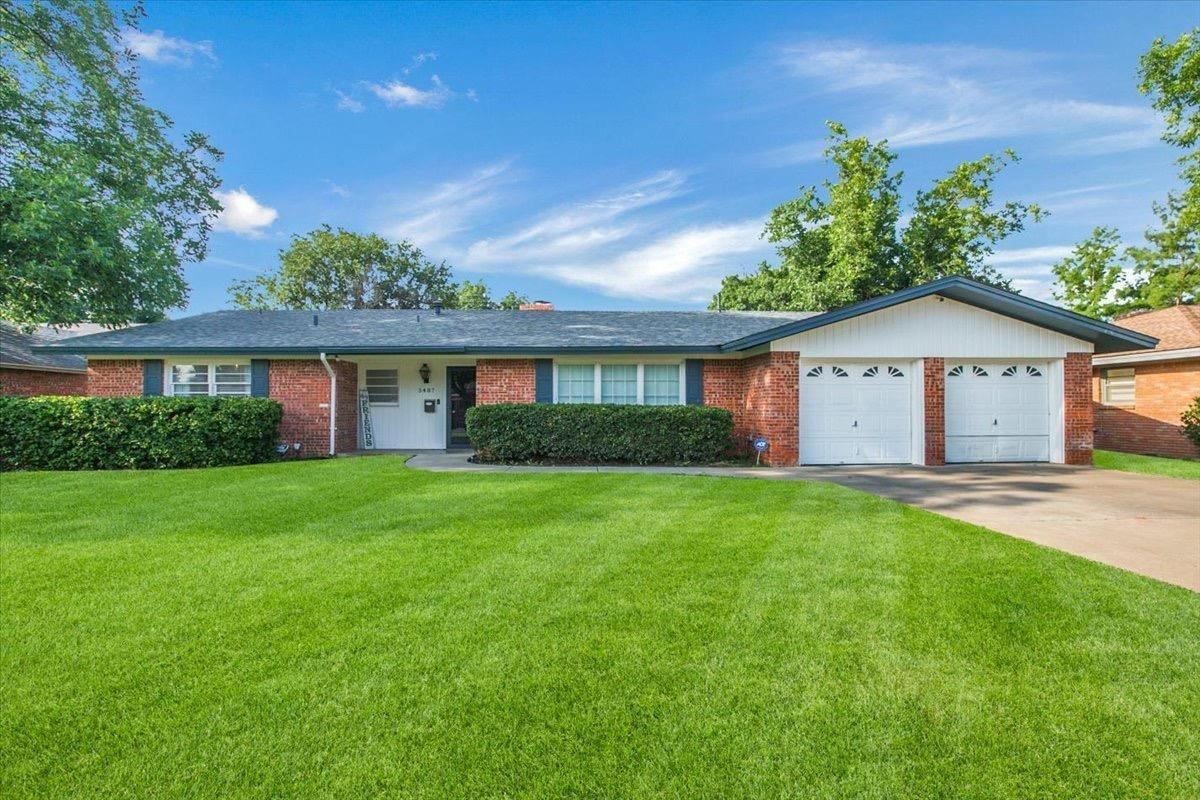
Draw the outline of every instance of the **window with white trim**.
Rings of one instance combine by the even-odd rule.
[[[248,362],[223,363],[219,362],[200,362],[189,364],[171,364],[169,379],[171,396],[249,396],[251,392],[251,368]]]
[[[594,364],[564,364],[558,366],[557,403],[595,403],[595,374],[596,370]]]
[[[1130,406],[1135,405],[1135,368],[1115,368],[1104,370],[1101,381],[1102,395],[1102,402],[1107,405]]]
[[[629,363],[607,364],[567,364],[555,363],[555,403],[580,403],[670,405],[683,404],[681,363],[665,364],[643,364]]]
[[[637,404],[638,400],[637,383],[637,364],[603,364],[601,368],[601,402],[605,404]]]
[[[367,391],[369,402],[373,405],[391,406],[398,405],[399,392],[398,369],[366,369],[365,374],[365,387]]]
[[[681,403],[680,382],[680,367],[675,364],[648,364],[643,366],[644,376],[644,405],[674,405]]]

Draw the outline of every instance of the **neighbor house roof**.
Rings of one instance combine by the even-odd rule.
[[[1170,350],[1200,347],[1200,305],[1178,305],[1163,309],[1137,313],[1117,318],[1114,322],[1122,327],[1156,337],[1160,340],[1155,350]]]
[[[1141,312],[1117,318],[1114,322],[1122,327],[1158,338],[1158,343],[1153,351],[1135,351],[1119,352],[1097,359],[1096,364],[1100,366],[1155,361],[1176,361],[1195,358],[1200,360],[1200,305],[1180,305],[1158,310]]]
[[[516,353],[539,354],[602,352],[728,352],[748,350],[774,340],[930,295],[943,296],[1094,343],[1097,352],[1153,347],[1157,339],[963,278],[952,277],[825,313],[714,312],[706,311],[445,311],[440,314],[425,310],[223,311],[72,339],[49,347],[85,354],[188,354],[255,353],[274,354],[467,353]]]
[[[28,334],[6,324],[0,323],[0,367],[62,372],[86,372],[86,362],[84,358],[64,352],[50,352],[34,349],[53,341],[58,337],[54,334],[43,331]]]

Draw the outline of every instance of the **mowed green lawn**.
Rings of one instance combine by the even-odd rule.
[[[1093,454],[1093,465],[1099,468],[1162,476],[1200,480],[1200,461],[1148,456],[1113,451],[1095,450]]]
[[[203,471],[3,475],[2,488],[0,797],[27,797],[804,797],[1200,797],[1200,595],[832,485],[653,475],[573,474],[435,474],[406,469],[398,458],[377,457]]]

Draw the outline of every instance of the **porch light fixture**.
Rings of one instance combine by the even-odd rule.
[[[423,363],[418,371],[423,383],[428,385],[429,381],[431,372],[429,367],[427,364]]]

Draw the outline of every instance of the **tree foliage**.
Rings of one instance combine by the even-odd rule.
[[[278,268],[272,272],[232,283],[229,289],[231,301],[241,308],[326,309],[396,309],[429,308],[436,302],[447,308],[493,309],[518,306],[523,299],[511,292],[499,302],[493,301],[487,286],[481,282],[454,283],[451,267],[444,262],[434,263],[419,248],[405,240],[395,242],[375,234],[362,234],[325,225],[304,235],[294,235],[288,247],[280,252]]]
[[[522,303],[529,302],[526,297],[510,291],[498,301],[493,300],[488,286],[483,281],[475,281],[465,280],[457,285],[453,307],[464,310],[517,310]]]
[[[1151,97],[1153,106],[1164,114],[1166,125],[1163,140],[1185,151],[1178,160],[1183,187],[1181,191],[1168,194],[1165,202],[1153,206],[1160,226],[1145,232],[1145,245],[1128,249],[1135,265],[1133,278],[1123,295],[1130,309],[1159,308],[1175,304],[1200,302],[1200,150],[1196,149],[1200,141],[1200,29],[1195,29],[1171,43],[1158,38],[1141,58],[1139,91]]]
[[[176,142],[169,117],[143,102],[135,59],[121,44],[121,26],[135,28],[143,12],[138,5],[118,18],[104,1],[30,0],[23,2],[0,2],[0,315],[25,326],[37,323],[65,324],[85,320],[117,325],[183,305],[188,293],[181,266],[205,257],[211,219],[221,208],[212,193],[219,184],[214,168],[221,155],[201,133],[186,133]]]
[[[962,275],[1010,289],[1008,282],[986,262],[998,242],[1023,229],[1027,220],[1039,220],[1043,213],[1036,205],[1010,201],[997,208],[992,186],[998,174],[1017,158],[1011,151],[960,164],[926,190],[917,192],[908,224],[900,229],[902,173],[892,169],[897,155],[885,141],[873,143],[864,137],[851,137],[843,126],[832,121],[826,154],[837,175],[818,186],[803,187],[798,197],[773,209],[763,235],[778,247],[779,265],[762,264],[754,274],[727,276],[710,307],[770,310],[822,310],[838,307],[948,275]]]
[[[1055,279],[1054,298],[1063,303],[1066,308],[1091,317],[1110,318],[1122,308],[1115,296],[1122,274],[1125,257],[1120,253],[1121,245],[1119,232],[1115,228],[1096,227],[1088,238],[1076,245],[1072,253],[1051,268]]]

